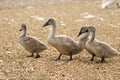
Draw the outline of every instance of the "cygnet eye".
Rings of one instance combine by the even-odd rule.
[[[83,33],[84,33],[88,32],[88,28],[87,30],[82,32]]]

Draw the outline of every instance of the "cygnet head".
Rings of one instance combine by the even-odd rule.
[[[41,27],[45,27],[49,25],[55,25],[56,23],[55,19],[52,18],[48,19],[48,21]]]
[[[87,29],[91,32],[95,32],[96,30],[97,29],[93,26],[89,26],[89,29]]]
[[[21,28],[20,31],[25,30],[26,30],[26,25],[25,24],[21,24]]]
[[[82,27],[81,27],[80,31],[77,36],[78,37],[84,33],[90,32],[88,31],[89,27],[85,26],[84,26]]]

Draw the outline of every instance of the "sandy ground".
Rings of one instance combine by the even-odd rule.
[[[65,60],[69,59],[69,56],[62,56],[61,60],[56,62],[51,59],[57,58],[59,54],[57,50],[48,44],[46,40],[48,36],[50,31],[49,28],[51,27],[42,28],[42,26],[46,21],[47,19],[52,17],[56,19],[57,23],[57,29],[56,34],[64,34],[69,36],[78,41],[78,39],[77,35],[81,27],[85,25],[92,25],[96,26],[97,31],[96,32],[96,38],[109,44],[116,49],[120,51],[120,9],[117,9],[116,5],[111,5],[106,9],[102,10],[100,9],[101,1],[97,0],[47,0],[34,0],[29,0],[23,1],[25,0],[19,0],[19,2],[16,0],[0,0],[0,54],[0,79],[3,80],[120,80],[120,56],[118,56],[108,59],[106,59],[106,63],[100,64],[98,64],[94,63],[100,59],[95,57],[95,61],[91,62],[89,60],[92,56],[85,50],[78,54],[73,56],[73,61],[68,62]],[[36,58],[31,58],[25,57],[30,54],[30,53],[26,51],[19,45],[18,41],[17,41],[21,33],[19,31],[20,28],[23,23],[27,25],[28,27],[27,35],[35,37],[41,41],[48,45],[49,49],[41,53],[40,52],[41,58],[35,59]]]

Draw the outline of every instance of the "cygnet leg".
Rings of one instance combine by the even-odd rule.
[[[55,61],[60,60],[60,59],[62,55],[61,53],[58,58],[55,59]]]
[[[70,61],[73,60],[72,56],[72,52],[69,53],[70,57]]]
[[[95,56],[95,54],[92,54],[92,59],[91,57],[90,61],[93,61]]]
[[[105,57],[103,55],[100,62],[101,63],[105,61]]]

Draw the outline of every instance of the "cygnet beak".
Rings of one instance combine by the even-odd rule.
[[[77,36],[78,38],[82,33],[82,31],[80,31]]]
[[[49,25],[49,22],[47,22],[41,27],[45,27]]]

